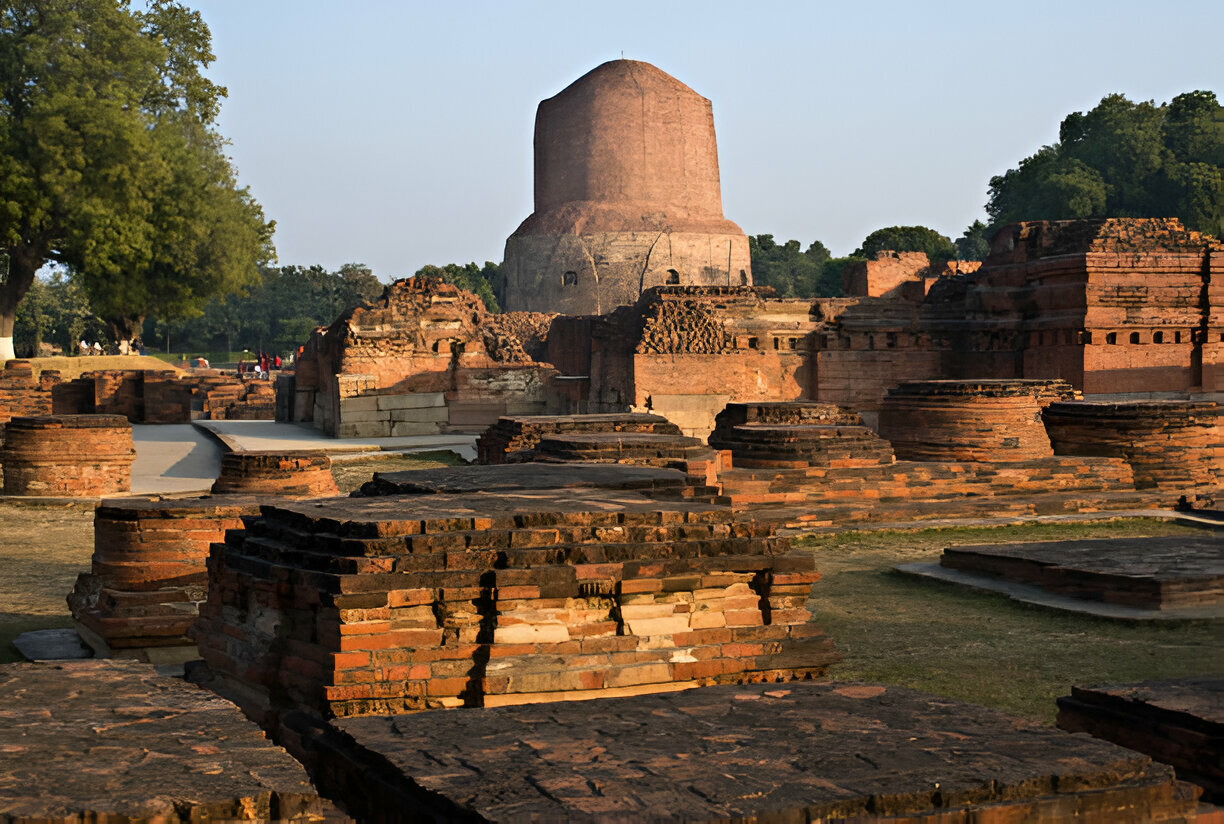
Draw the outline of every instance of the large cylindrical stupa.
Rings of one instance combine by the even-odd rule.
[[[739,227],[723,216],[715,134],[710,101],[654,66],[640,61],[616,60],[602,64],[538,107],[535,128],[535,210],[507,240],[504,265],[506,309],[595,315],[635,301],[644,289],[660,285],[751,285],[748,239]]]

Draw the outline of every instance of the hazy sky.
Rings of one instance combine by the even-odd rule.
[[[532,136],[536,105],[597,65],[620,56],[651,62],[712,100],[720,158],[724,213],[749,233],[824,242],[835,255],[848,254],[872,229],[922,223],[954,238],[984,212],[988,180],[1053,140],[1066,113],[1090,109],[1107,93],[1163,102],[1184,91],[1207,88],[1224,97],[1224,1],[1158,3],[1121,0],[1004,3],[840,2],[468,2],[359,0],[189,0],[212,29],[216,59],[208,74],[230,91],[220,119],[241,177],[277,224],[276,243],[282,264],[367,263],[383,280],[410,274],[425,263],[501,261],[505,239],[532,210]]]

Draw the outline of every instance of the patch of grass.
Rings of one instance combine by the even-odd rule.
[[[954,545],[1202,533],[1198,530],[1158,520],[1122,520],[1091,524],[1062,524],[890,532],[866,532],[814,537],[796,542],[814,551],[824,578],[816,585],[812,602],[816,616],[846,658],[829,672],[833,678],[874,681],[919,689],[951,698],[986,705],[1052,723],[1056,713],[1055,697],[1068,694],[1073,684],[1116,682],[1216,673],[1224,669],[1224,624],[1208,622],[1144,623],[1121,622],[1046,610],[1014,602],[1001,595],[911,578],[893,571],[898,564],[937,559],[942,548]]]

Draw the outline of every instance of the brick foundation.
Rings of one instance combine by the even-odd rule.
[[[229,452],[222,456],[220,474],[211,489],[213,494],[273,495],[282,497],[307,498],[332,496],[340,494],[331,472],[331,459],[322,452],[292,453],[286,454],[271,452]]]
[[[1054,403],[1042,413],[1056,455],[1114,456],[1128,462],[1133,469],[1136,487],[1175,494],[1224,491],[1224,414],[1215,402],[1168,401],[1096,402],[1079,401]]]
[[[4,468],[4,494],[19,496],[46,496],[91,497],[127,492],[130,488],[131,466],[135,455],[130,424],[124,417],[109,415],[54,415],[15,418],[8,423],[0,460]]]
[[[1000,380],[964,381],[934,380],[930,381],[906,381],[890,391],[881,405],[879,427],[880,435],[891,443],[898,459],[921,461],[1021,461],[1049,457],[1054,454],[1041,419],[1041,409],[1053,401],[1069,399],[1075,395],[1070,385],[1062,380]]]
[[[445,706],[474,706],[669,689],[674,685],[793,679],[821,674],[836,657],[831,641],[812,623],[805,604],[817,575],[811,555],[791,552],[787,541],[762,524],[734,523],[728,509],[706,505],[655,502],[629,491],[524,489],[517,492],[423,495],[322,501],[269,507],[241,533],[231,532],[209,559],[209,595],[193,634],[217,681],[214,687],[258,717],[292,708],[339,716],[402,712]]]

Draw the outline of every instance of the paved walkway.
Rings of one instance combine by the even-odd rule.
[[[207,492],[219,473],[222,446],[206,433],[189,424],[172,424],[160,425],[138,424],[132,427],[136,457],[132,465],[131,494],[177,494]]]
[[[201,420],[194,422],[194,426],[212,433],[232,451],[324,451],[334,459],[355,453],[382,451],[406,453],[449,450],[472,462],[476,458],[475,443],[477,434],[452,434],[397,437],[355,438],[337,439],[323,433],[308,424],[267,421],[221,421]]]

